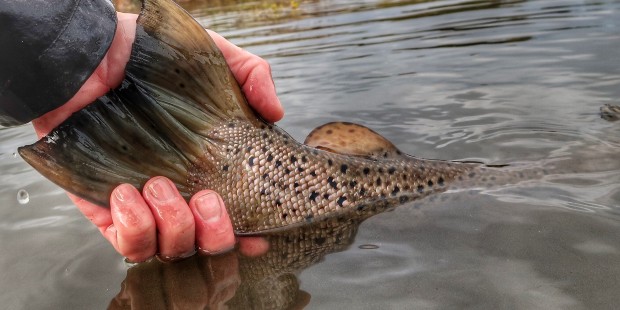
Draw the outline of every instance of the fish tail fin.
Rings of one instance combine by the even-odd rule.
[[[262,122],[248,105],[222,54],[204,29],[182,9],[170,0],[145,0],[138,22],[136,37],[123,84],[76,113],[35,144],[19,148],[20,155],[39,172],[66,190],[98,205],[108,206],[111,191],[120,183],[129,183],[140,189],[149,178],[160,175],[171,179],[184,197],[189,198],[191,189],[187,170],[198,165],[207,167],[224,154],[220,147],[222,141],[210,137],[211,129],[235,120],[257,125]]]
[[[161,129],[142,111],[151,109],[162,110],[155,102],[130,82],[125,81],[122,88],[112,91],[73,115],[38,142],[18,149],[23,159],[43,175],[64,189],[98,205],[108,206],[111,192],[118,184],[129,183],[140,189],[149,178],[160,175],[166,176],[176,183],[183,196],[189,196],[187,170],[192,161],[167,137],[161,133]]]

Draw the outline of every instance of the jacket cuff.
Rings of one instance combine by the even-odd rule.
[[[13,8],[9,3],[8,12],[0,12],[7,16],[9,27],[14,34],[0,39],[7,47],[0,60],[0,126],[12,126],[26,123],[62,105],[72,98],[97,67],[109,49],[115,34],[117,24],[116,13],[112,4],[107,0],[82,0],[55,2],[57,1],[23,1],[31,7],[19,7],[22,1],[16,1]],[[39,14],[36,9],[49,11]]]

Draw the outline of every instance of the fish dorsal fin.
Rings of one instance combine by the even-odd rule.
[[[126,70],[127,75],[138,81],[138,86],[153,94],[162,107],[188,129],[197,133],[205,132],[219,123],[233,119],[245,119],[254,122],[259,120],[249,106],[222,53],[203,27],[199,24],[184,10],[173,1],[163,0],[145,0],[137,24],[136,38],[129,63]]]
[[[364,126],[357,124],[345,122],[331,122],[315,128],[307,137],[304,142],[306,145],[335,153],[355,156],[366,157],[377,159],[400,157],[402,154],[392,143],[382,136],[374,131]]]

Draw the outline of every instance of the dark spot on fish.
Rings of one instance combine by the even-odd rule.
[[[395,186],[391,194],[394,195],[396,195],[399,191],[400,193],[400,188],[397,186]]]
[[[265,129],[267,127],[263,124],[261,124],[260,127],[261,129]]]
[[[354,180],[353,180],[349,182],[349,186],[351,187],[355,187],[357,184],[358,183]]]
[[[223,172],[224,171],[228,171],[229,167],[230,166],[226,165],[222,167]]]
[[[292,171],[288,168],[285,168],[285,174],[290,174],[291,172]]]
[[[316,177],[317,175],[315,170],[313,170],[310,174],[311,176]]]
[[[268,134],[267,133],[263,133],[262,137],[264,138],[262,139],[267,139],[268,138]]]
[[[356,209],[358,210],[356,211],[362,211],[366,206],[362,204],[358,205]]]
[[[282,219],[286,219],[288,215],[288,213],[283,213],[282,215]]]
[[[264,195],[262,196],[266,195],[266,190],[265,189],[261,189],[260,194],[260,195]]]
[[[419,193],[425,192],[424,191],[424,186],[422,185],[418,185],[417,190]]]
[[[282,162],[280,160],[276,160],[275,165],[276,168],[282,166]]]
[[[306,156],[302,156],[302,161],[303,163],[307,163],[307,161],[308,161]]]
[[[386,196],[383,192],[380,196],[382,198],[386,198]]]
[[[381,178],[377,178],[375,183],[376,183],[377,186],[380,186],[382,182]]]
[[[175,73],[180,74],[180,69],[176,68],[174,69]]]
[[[427,183],[428,186],[431,187],[434,185],[433,181],[431,180],[430,179]]]
[[[331,134],[334,132],[332,130],[328,130],[327,129],[326,134]]]
[[[443,177],[439,177],[437,181],[438,185],[440,186],[444,186],[444,179]]]
[[[236,150],[235,148],[234,155],[237,155],[240,151],[242,149],[238,148]]]
[[[263,146],[261,149],[262,152],[265,153],[268,151],[267,147]]]
[[[267,161],[270,162],[274,159],[273,155],[269,154],[267,157]]]
[[[303,172],[306,170],[304,168],[300,167],[298,167],[297,170],[299,173]]]
[[[383,155],[384,158],[387,158],[388,157],[388,153],[386,151]]]
[[[323,196],[324,199],[327,200],[328,200],[330,195],[327,193],[326,192]]]
[[[280,199],[278,199],[280,198],[276,199],[276,205],[278,206],[282,206],[282,203]]]
[[[325,243],[326,239],[325,237],[318,237],[314,239],[314,243],[317,245],[321,245]]]
[[[295,188],[299,187],[299,183],[298,182],[294,182],[293,187],[294,185],[294,189]]]
[[[295,163],[297,160],[298,159],[294,156],[291,156],[290,159],[291,163]]]
[[[319,194],[315,191],[314,191],[310,194],[309,198],[310,200],[315,201]]]
[[[252,146],[248,146],[246,149],[247,152],[249,152],[254,148]]]
[[[384,173],[384,172],[383,168],[379,168],[378,171],[380,173]]]
[[[181,83],[179,85],[180,88],[184,89],[185,88],[185,84]]]
[[[123,151],[128,151],[128,147],[126,145],[122,145],[121,147]]]
[[[359,192],[360,196],[363,196],[364,195],[366,190],[364,190],[366,189],[362,187]]]
[[[265,179],[268,177],[268,174],[266,173],[262,175],[262,178]]]
[[[391,175],[395,173],[394,172],[396,171],[396,168],[395,167],[391,167],[388,169],[388,173]]]
[[[328,165],[331,166],[333,165],[333,161],[330,159],[328,159]]]
[[[252,167],[254,165],[254,161],[255,157],[253,157],[253,156],[249,158],[248,161],[249,166]]]
[[[474,178],[476,174],[474,173],[476,172],[470,172],[468,175],[469,178]]]
[[[333,177],[329,176],[327,180],[329,185],[335,189],[337,189],[337,184],[334,180]]]
[[[426,169],[424,165],[420,165],[419,170],[423,172],[423,171],[427,170]]]
[[[370,169],[366,167],[366,168],[363,169],[363,173],[366,175],[368,175],[370,171]]]
[[[399,150],[397,150],[396,153],[398,155],[402,155],[402,152]]]
[[[235,124],[233,123],[229,123],[228,126],[230,128],[234,128],[235,126]]]
[[[458,177],[459,182],[460,181],[464,180],[463,179],[463,178],[460,174]]]
[[[314,216],[311,214],[307,215],[305,218],[306,222],[310,222],[312,221]]]
[[[408,177],[406,176],[408,175],[404,174],[403,173],[402,178],[405,182],[406,181]]]
[[[273,139],[269,139],[268,142],[269,144],[273,144],[274,143]]]
[[[312,149],[312,152],[314,155],[318,155],[319,151],[318,153],[318,150],[314,149],[313,151]]]
[[[346,172],[348,168],[349,167],[345,164],[342,164],[340,169],[342,173],[346,173]]]
[[[347,198],[343,196],[341,197],[337,200],[337,204],[341,207],[343,207],[343,203],[347,200]]]
[[[408,202],[409,198],[410,197],[405,196],[401,196],[399,199],[400,204],[401,203],[405,203]]]

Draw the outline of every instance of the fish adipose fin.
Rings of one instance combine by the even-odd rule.
[[[216,139],[209,139],[209,129],[231,120],[242,120],[255,124],[262,122],[249,107],[221,52],[201,26],[172,1],[145,0],[138,22],[136,38],[126,72],[126,77],[121,86],[111,91],[72,116],[35,144],[19,148],[19,154],[31,165],[43,175],[66,190],[96,204],[108,207],[110,192],[120,183],[129,183],[140,189],[150,177],[162,175],[172,179],[184,197],[189,198],[188,171],[191,165],[208,165],[210,160],[222,154]]]
[[[334,153],[369,158],[378,160],[382,159],[399,157],[403,155],[391,142],[376,132],[362,125],[345,122],[331,122],[315,128],[306,138],[303,144]]]

